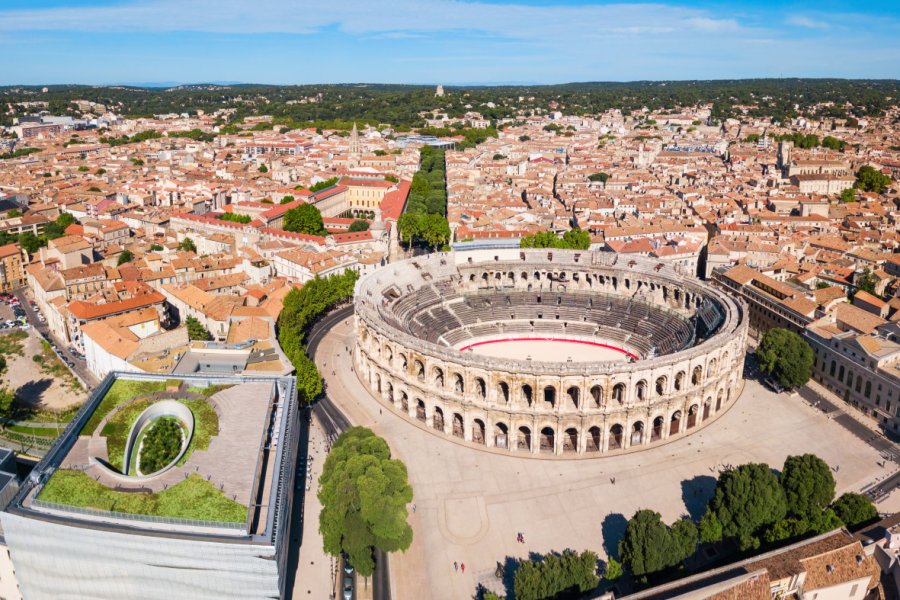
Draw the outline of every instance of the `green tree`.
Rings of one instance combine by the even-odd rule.
[[[834,499],[835,493],[835,482],[829,466],[818,456],[809,453],[803,455],[787,457],[782,470],[781,483],[784,490],[789,512],[803,519],[810,520],[821,514]]]
[[[857,171],[855,187],[864,191],[878,193],[882,193],[891,183],[890,177],[882,173],[869,165],[865,165]]]
[[[284,216],[282,228],[287,231],[302,233],[310,235],[327,235],[327,231],[324,226],[320,211],[314,206],[310,204],[303,204],[287,211]]]
[[[855,285],[857,290],[861,290],[873,295],[877,296],[876,288],[878,280],[869,267],[865,267],[862,273],[855,276]]]
[[[134,166],[139,167],[144,165],[144,161],[142,159],[138,158],[130,158],[129,160],[133,165]]]
[[[249,215],[228,212],[217,215],[217,219],[235,223],[244,224],[250,223],[252,219]]]
[[[625,573],[622,564],[610,556],[606,563],[606,567],[604,575],[604,578],[610,581],[615,581]]]
[[[847,143],[832,136],[825,136],[822,141],[822,146],[830,149],[839,151],[843,150]]]
[[[18,209],[12,209],[7,212],[7,218],[11,218],[20,217],[22,216],[22,211]]]
[[[266,173],[268,172],[268,168],[265,164],[261,164],[258,169],[258,172],[262,173]]]
[[[766,527],[784,518],[787,512],[787,504],[783,490],[777,477],[767,465],[750,463],[740,466],[735,469],[723,472],[718,479],[714,495],[707,510],[714,512],[717,521],[721,524],[723,536],[737,540],[742,551],[759,547],[759,534]],[[704,540],[708,539],[709,535],[705,533]]]
[[[610,177],[608,173],[602,172],[592,174],[588,177],[589,181],[606,183]]]
[[[199,320],[192,316],[187,316],[185,323],[187,327],[189,339],[192,340],[208,341],[212,339],[212,335],[204,325]]]
[[[132,261],[134,259],[134,255],[131,251],[126,249],[121,252],[118,257],[117,262],[117,267],[127,263]]]
[[[150,245],[149,249],[150,251],[155,252],[161,251],[164,249],[162,245],[155,243]]]
[[[704,543],[715,543],[721,541],[724,536],[722,524],[718,519],[715,512],[711,510],[707,510],[701,518],[699,525],[700,540]]]
[[[179,251],[192,252],[196,254],[197,250],[196,246],[190,237],[186,237],[181,240],[178,246]]]
[[[361,219],[356,219],[351,224],[348,229],[349,232],[354,232],[367,231],[369,228],[369,224],[367,220]]]
[[[840,201],[846,203],[853,202],[857,202],[856,191],[854,188],[847,188],[841,192],[840,197]]]
[[[638,577],[658,572],[679,564],[695,551],[698,539],[697,527],[688,520],[680,520],[670,527],[663,522],[659,513],[645,509],[637,511],[627,524],[624,537],[620,545],[619,550],[623,563],[628,566],[632,573]]]
[[[589,233],[576,227],[564,233],[562,239],[563,247],[569,249],[588,250],[591,244],[591,238]]]
[[[781,328],[772,328],[765,333],[757,349],[756,354],[761,369],[764,373],[775,376],[782,385],[789,388],[799,387],[803,385],[809,380],[814,359],[812,350],[808,343],[797,334],[789,330]]]
[[[414,495],[408,482],[406,466],[400,461],[392,458],[387,443],[368,429],[361,427],[351,427],[337,438],[324,464],[317,495],[322,505],[319,521],[319,529],[322,534],[325,552],[334,556],[345,552],[350,564],[364,577],[370,576],[374,569],[373,551],[377,548],[385,552],[405,550],[411,545],[413,533],[407,521],[407,505]]]
[[[19,243],[22,249],[23,249],[29,254],[35,254],[41,247],[46,245],[46,240],[39,238],[30,232],[24,232],[19,237]]]
[[[2,374],[6,372],[7,367],[7,363],[6,359],[4,355],[0,354],[0,374]]]
[[[319,182],[310,186],[309,191],[313,193],[320,191],[333,186],[339,182],[340,178],[338,177],[333,177],[323,181]]]
[[[295,197],[292,195],[287,195],[283,197],[279,203],[280,204],[287,204],[295,201]]]
[[[867,496],[860,494],[851,492],[847,492],[842,495],[833,503],[832,508],[839,519],[849,528],[854,528],[858,526],[872,521],[876,519],[878,515],[876,507]]]
[[[514,591],[516,600],[545,600],[562,596],[567,597],[573,594],[583,594],[595,588],[600,583],[596,573],[597,555],[589,550],[579,553],[572,550],[566,550],[561,553],[551,553],[538,560],[527,560],[520,563],[514,578]]]
[[[58,226],[64,229],[70,226],[70,225],[78,223],[78,222],[74,216],[68,213],[62,213],[56,218],[55,222]]]

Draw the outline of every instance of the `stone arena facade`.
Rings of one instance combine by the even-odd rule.
[[[357,344],[354,350],[355,371],[373,395],[407,418],[462,441],[519,454],[603,455],[649,446],[699,430],[736,400],[742,376],[747,328],[746,307],[718,289],[678,271],[673,265],[655,260],[592,252],[483,248],[475,251],[434,254],[390,264],[360,279],[355,298]],[[518,340],[536,336],[583,342],[591,340],[617,345],[637,360],[582,362],[569,360],[559,362],[498,358],[458,350],[473,339]]]

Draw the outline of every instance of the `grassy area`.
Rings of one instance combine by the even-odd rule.
[[[69,369],[52,350],[50,346],[46,341],[42,340],[42,353],[33,355],[32,360],[40,366],[41,372],[63,381],[70,391],[77,393],[84,391],[82,385]]]
[[[157,391],[164,391],[166,382],[158,381],[143,381],[119,379],[114,382],[81,431],[80,435],[92,435],[103,418],[118,405],[139,395]]]
[[[193,387],[188,388],[188,391],[195,393],[200,394],[208,398],[219,392],[224,391],[233,387],[234,387],[234,384],[226,384],[222,385],[211,385],[205,388]]]
[[[13,355],[24,356],[23,342],[28,336],[27,332],[20,330],[16,330],[6,334],[0,335],[0,354],[5,355]]]
[[[54,473],[39,495],[39,499],[66,505],[133,514],[227,522],[246,522],[248,508],[228,498],[211,483],[197,475],[192,475],[183,481],[159,493],[135,493],[117,492],[97,482],[84,472],[62,469]]]
[[[51,438],[55,439],[61,433],[65,426],[62,423],[60,429],[52,428],[30,427],[18,425],[11,425],[4,428],[8,431],[24,434]]]
[[[120,471],[124,469],[124,451],[130,429],[132,425],[141,413],[149,407],[153,402],[147,399],[135,402],[125,407],[106,423],[101,434],[107,438],[107,446],[109,463]],[[218,415],[209,403],[201,399],[186,399],[180,398],[176,400],[187,406],[192,412],[194,419],[194,433],[188,449],[179,461],[179,465],[184,464],[194,449],[206,450],[212,437],[218,435],[219,429]]]

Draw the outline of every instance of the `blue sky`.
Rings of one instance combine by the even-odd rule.
[[[555,83],[575,81],[625,81],[643,79],[713,79],[759,77],[827,77],[900,78],[900,0],[787,2],[753,0],[660,2],[653,3],[523,0],[0,0],[0,84],[175,82],[234,81],[264,83]]]

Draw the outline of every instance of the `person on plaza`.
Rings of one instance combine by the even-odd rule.
[[[461,570],[463,574],[465,571],[465,564],[463,563],[461,563]]]
[[[455,560],[454,562],[454,568],[458,573],[459,568],[458,564]]]

